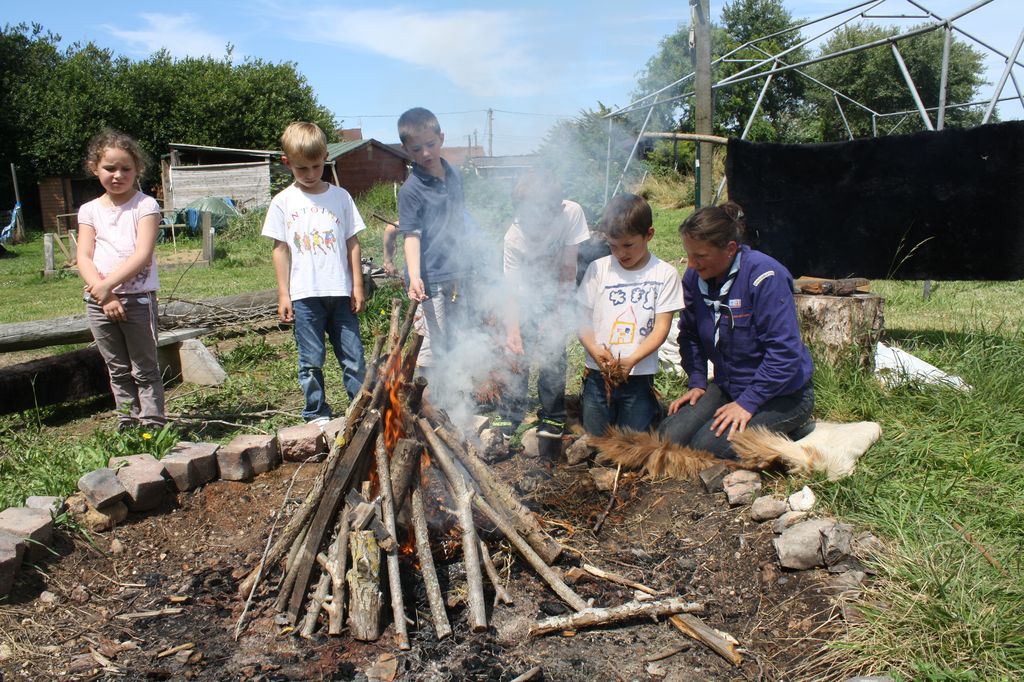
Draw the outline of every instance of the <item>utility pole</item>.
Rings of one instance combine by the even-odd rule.
[[[695,92],[695,132],[698,134],[713,135],[711,75],[711,59],[710,0],[691,0],[692,18],[695,29],[694,50]],[[695,201],[696,208],[712,203],[714,194],[713,185],[713,144],[699,141],[696,146],[695,172],[696,176]]]
[[[489,108],[487,112],[488,146],[488,156],[493,156],[493,109]]]

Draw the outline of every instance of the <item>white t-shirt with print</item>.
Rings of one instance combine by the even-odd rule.
[[[291,300],[315,297],[335,297],[352,296],[352,276],[346,245],[348,239],[364,229],[365,225],[349,193],[334,185],[329,185],[327,191],[319,194],[309,194],[292,184],[273,198],[265,219],[262,235],[288,244],[291,256],[289,287]]]
[[[78,223],[92,226],[95,232],[95,243],[93,262],[100,275],[105,277],[133,255],[136,250],[138,223],[142,217],[156,214],[159,220],[160,207],[155,199],[141,192],[136,192],[131,199],[120,206],[114,206],[103,196],[83,204],[78,212]],[[142,268],[136,275],[114,288],[113,294],[120,295],[151,292],[159,289],[155,249],[150,263]]]
[[[597,344],[607,346],[613,358],[626,358],[633,353],[645,337],[653,331],[657,314],[675,312],[685,307],[680,277],[675,268],[651,254],[649,261],[643,268],[636,270],[625,270],[613,256],[601,257],[590,264],[578,289],[577,296],[591,322]],[[654,375],[658,368],[657,350],[644,357],[633,369],[630,375]],[[601,369],[588,352],[585,361],[587,367],[596,370]]]

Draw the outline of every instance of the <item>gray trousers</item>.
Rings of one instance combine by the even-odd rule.
[[[126,315],[126,322],[111,321],[105,315],[101,306],[91,302],[87,302],[87,315],[90,329],[109,373],[111,387],[121,424],[127,424],[137,420],[146,426],[161,427],[166,421],[164,407],[164,389],[157,359],[157,300],[154,292],[120,296]]]

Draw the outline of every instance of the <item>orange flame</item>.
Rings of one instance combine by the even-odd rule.
[[[400,389],[403,382],[401,367],[400,356],[396,353],[390,361],[383,378],[388,398],[385,408],[384,425],[385,446],[390,454],[398,440],[404,436],[403,423],[401,411]]]

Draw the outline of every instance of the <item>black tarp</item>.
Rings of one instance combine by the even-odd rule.
[[[1024,278],[1024,122],[1016,121],[961,130],[955,129],[830,144],[790,145],[729,141],[726,168],[730,198],[741,205],[747,217],[748,241],[786,265],[794,275],[912,279],[1014,280]]]

